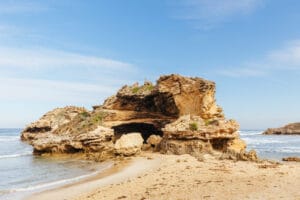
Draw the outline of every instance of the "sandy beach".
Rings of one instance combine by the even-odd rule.
[[[275,164],[267,162],[263,163],[243,162],[235,162],[228,160],[218,160],[210,155],[205,155],[200,161],[189,155],[183,155],[179,156],[173,155],[149,154],[144,154],[141,156],[133,159],[125,164],[120,162],[119,167],[115,167],[98,177],[75,184],[33,195],[29,198],[30,200],[41,199],[95,200],[104,199],[189,199],[292,199],[300,200],[300,163],[291,163]]]
[[[26,198],[26,199],[31,200],[37,200],[44,199],[42,200],[63,199],[74,199],[83,194],[86,194],[92,192],[100,187],[103,187],[112,184],[116,184],[128,180],[132,177],[135,177],[144,172],[150,170],[159,166],[160,160],[159,158],[152,160],[147,159],[144,157],[137,157],[133,159],[129,158],[122,159],[122,161],[116,162],[112,168],[106,170],[95,176],[72,184],[68,184],[64,186],[57,188],[37,193]]]

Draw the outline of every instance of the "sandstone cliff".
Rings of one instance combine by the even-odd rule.
[[[293,123],[289,124],[283,127],[279,128],[270,128],[266,130],[263,134],[268,135],[300,135],[300,123]]]
[[[205,152],[217,151],[222,152],[234,152],[233,155],[240,154],[244,154],[246,146],[244,142],[239,139],[238,131],[239,126],[235,120],[225,120],[222,109],[216,104],[215,95],[215,83],[199,78],[191,78],[178,75],[168,75],[159,78],[156,85],[148,82],[141,86],[137,84],[122,87],[115,95],[107,99],[103,105],[94,106],[92,111],[88,111],[83,108],[69,107],[56,109],[44,115],[41,119],[25,128],[21,135],[22,139],[30,142],[33,146],[36,153],[50,152],[48,153],[96,152],[105,155],[112,155],[120,153],[120,149],[126,150],[124,154],[132,155],[132,152],[139,152],[139,148],[144,149],[152,149],[164,153],[183,154],[187,153],[195,155]],[[127,139],[121,138],[125,134],[131,133],[139,133],[142,137],[145,144],[143,146],[138,145],[132,150],[132,143]]]

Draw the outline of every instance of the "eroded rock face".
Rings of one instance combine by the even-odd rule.
[[[214,139],[223,138],[233,139],[238,137],[238,132],[239,126],[236,121],[232,120],[218,119],[204,120],[198,116],[184,115],[174,122],[166,125],[164,129],[164,137],[168,139],[193,139],[210,140]]]
[[[263,134],[268,135],[300,135],[300,123],[292,123],[280,128],[270,128],[266,130]]]
[[[120,139],[117,140],[114,147],[117,154],[127,156],[131,156],[140,153],[144,141],[140,133],[130,133],[128,134],[122,135]]]
[[[241,141],[238,138],[238,133],[239,125],[233,120],[226,120],[222,118],[218,118],[207,120],[205,120],[198,116],[184,115],[174,122],[166,125],[164,129],[164,137],[161,146],[161,150],[163,153],[184,154],[192,154],[192,155],[201,153],[210,152],[213,150],[226,151],[230,149],[240,152],[241,150],[245,150],[246,145],[239,146],[237,141]]]
[[[118,91],[117,95],[111,97],[105,101],[102,108],[112,110],[127,110],[141,112],[159,113],[165,116],[171,116],[176,118],[182,115],[189,114],[199,116],[204,119],[208,119],[216,117],[223,117],[222,109],[216,105],[215,98],[215,83],[199,78],[188,78],[177,75],[161,76],[155,85],[147,82],[142,86],[135,84],[132,86],[125,86],[120,90]]]
[[[164,139],[161,143],[161,152],[164,154],[173,154],[178,155],[189,154],[193,156],[196,156],[205,153],[210,153],[213,149],[210,143],[207,141],[195,139],[187,140],[183,140],[167,139],[169,140]]]
[[[204,119],[219,118],[224,117],[222,110],[216,103],[215,98],[215,83],[210,81],[205,80],[200,78],[188,78],[176,75],[172,75],[170,76],[162,76],[157,82],[157,89],[159,93],[166,94],[171,94],[178,111],[178,116],[186,115],[188,114],[192,115],[199,116]]]
[[[32,142],[34,149],[35,153],[65,153],[88,152],[112,151],[113,147],[112,139],[113,137],[113,130],[109,128],[98,126],[96,129],[82,134],[74,135],[67,133],[56,134],[54,133],[43,133],[37,136]]]
[[[66,124],[71,121],[80,113],[87,112],[87,110],[83,108],[79,107],[70,106],[62,108],[57,108],[49,112],[48,112],[37,121],[29,125],[22,131],[21,138],[23,140],[29,141],[34,140],[36,136],[42,133],[49,133],[54,131],[64,124]]]
[[[30,142],[37,153],[50,152],[71,153],[80,151],[89,152],[94,152],[104,155],[117,155],[119,154],[127,156],[139,153],[143,144],[143,149],[150,149],[164,153],[183,154],[188,153],[194,155],[209,151],[234,152],[237,154],[245,154],[245,145],[239,138],[238,130],[239,126],[236,121],[225,119],[221,108],[216,104],[215,97],[215,83],[199,78],[191,78],[178,75],[169,75],[160,77],[156,85],[148,82],[141,86],[137,84],[122,87],[115,95],[107,99],[103,105],[95,106],[93,111],[88,111],[83,108],[69,107],[54,110],[46,114],[38,121],[25,128],[22,134],[22,139]],[[138,134],[128,134],[136,131]]]

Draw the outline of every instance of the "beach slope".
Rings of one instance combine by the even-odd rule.
[[[280,164],[267,162],[263,163],[245,162],[235,162],[228,160],[218,160],[209,155],[205,155],[200,161],[189,155],[183,155],[179,156],[173,155],[150,154],[142,158],[137,158],[123,170],[112,175],[98,180],[83,182],[76,185],[46,192],[36,195],[29,199],[66,199],[87,200],[110,199],[193,199],[281,199],[300,199],[300,164],[295,162]]]

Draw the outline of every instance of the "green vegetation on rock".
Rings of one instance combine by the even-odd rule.
[[[83,112],[79,114],[82,119],[85,119],[91,115],[87,112]]]
[[[136,94],[136,92],[137,94],[140,89],[140,87],[135,87],[132,89],[132,93]]]
[[[102,125],[104,119],[107,115],[108,114],[102,111],[97,111],[99,112],[83,112],[79,114],[72,120],[69,123],[65,124],[61,127],[55,131],[58,134],[68,132],[72,134],[76,134],[76,135],[94,130],[95,129],[100,125]]]
[[[213,121],[208,119],[203,122],[205,122],[205,126],[207,126],[211,124],[212,122]]]
[[[198,129],[198,124],[195,122],[191,123],[189,125],[190,130],[193,131],[197,131]]]
[[[148,82],[143,85],[141,86],[136,86],[132,87],[131,91],[132,91],[133,94],[142,94],[146,92],[151,92],[155,87],[152,83]]]

